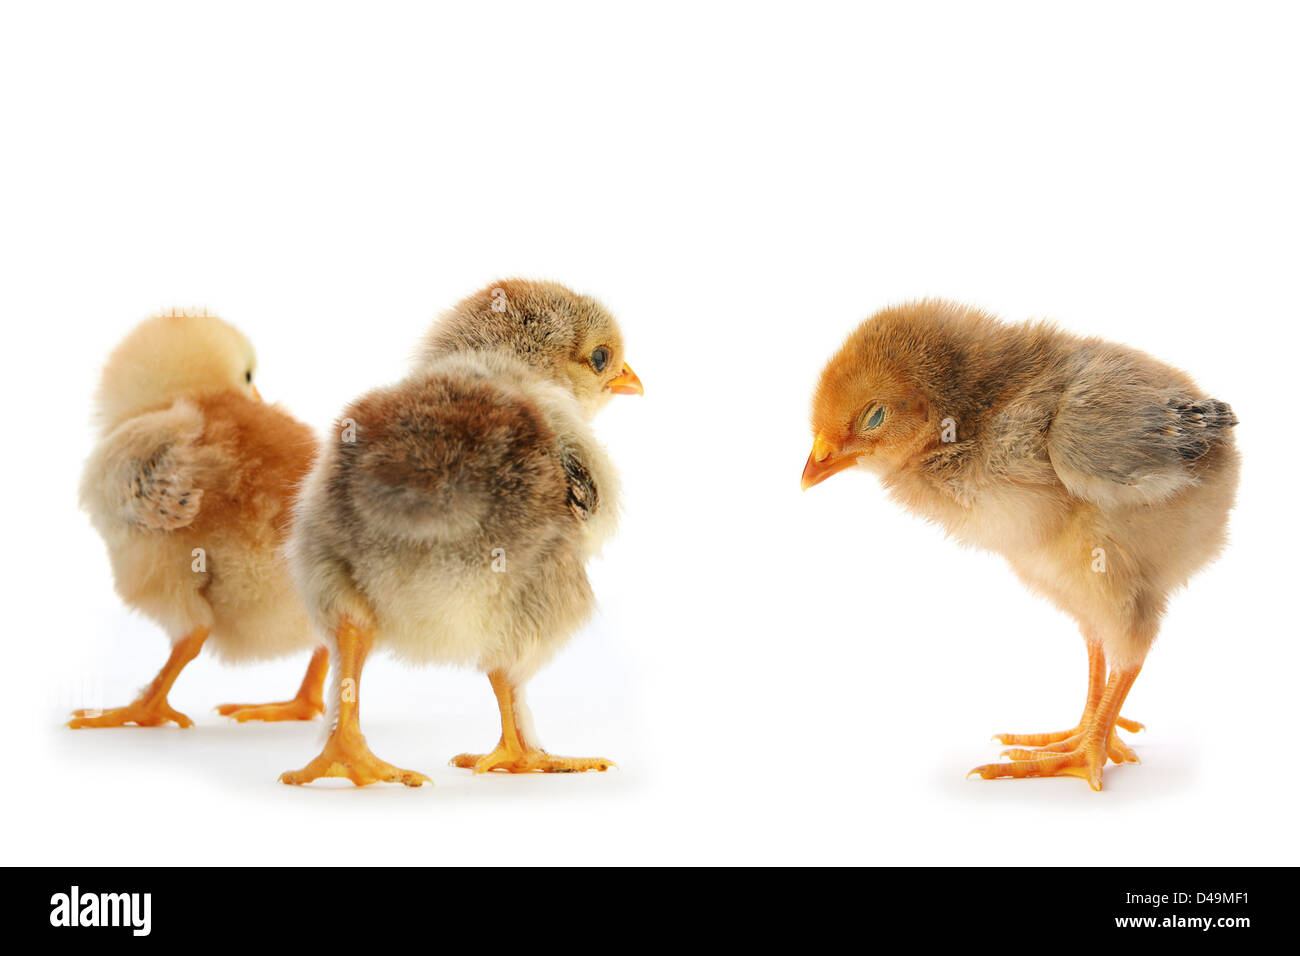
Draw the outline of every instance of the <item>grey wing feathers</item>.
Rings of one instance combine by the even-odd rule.
[[[1048,455],[1061,481],[1077,496],[1102,504],[1147,503],[1162,500],[1196,481],[1191,465],[1227,438],[1227,431],[1238,422],[1228,405],[1217,400],[1198,397],[1181,383],[1158,380],[1147,368],[1110,361],[1088,363],[1066,388],[1048,433]]]

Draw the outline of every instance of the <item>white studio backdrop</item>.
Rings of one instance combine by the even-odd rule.
[[[489,9],[400,4],[44,5],[0,13],[0,312],[7,334],[4,568],[8,679],[2,710],[15,760],[5,793],[8,862],[62,864],[705,862],[1295,864],[1295,764],[1288,757],[1298,656],[1294,615],[1297,185],[1295,14],[1282,4],[919,5],[495,5]],[[283,788],[275,777],[317,753],[322,725],[231,725],[211,711],[219,702],[285,698],[297,687],[305,659],[235,670],[202,656],[180,677],[171,702],[198,722],[193,730],[64,731],[60,722],[89,696],[123,704],[162,664],[166,641],[114,597],[102,545],[75,503],[98,367],[133,324],[160,308],[205,307],[240,326],[258,346],[261,391],[322,431],[349,398],[401,376],[413,346],[442,307],[507,274],[555,279],[601,298],[619,317],[646,397],[617,399],[596,423],[626,481],[626,513],[619,535],[591,571],[603,612],[534,682],[529,695],[543,741],[554,752],[612,756],[621,768],[604,775],[471,778],[445,761],[496,741],[496,707],[482,675],[373,660],[364,675],[362,724],[377,755],[433,776],[435,788]],[[1245,469],[1228,552],[1177,598],[1125,712],[1150,728],[1132,739],[1144,765],[1109,769],[1100,795],[1075,780],[967,782],[965,771],[997,756],[991,733],[1066,728],[1079,717],[1085,656],[1072,622],[1023,590],[997,557],[963,550],[889,503],[872,477],[850,472],[801,495],[810,393],[822,364],[858,322],[886,303],[931,294],[974,303],[1009,319],[1050,316],[1072,330],[1128,342],[1185,369],[1236,410]]]

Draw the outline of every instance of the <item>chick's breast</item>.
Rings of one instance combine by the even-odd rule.
[[[295,556],[322,629],[336,628],[339,614],[359,603],[377,626],[376,640],[406,658],[533,670],[589,615],[593,600],[585,575],[582,520],[573,508],[562,443],[547,411],[520,386],[495,376],[443,371],[415,377],[363,397],[344,413],[338,439],[307,492],[295,532]]]

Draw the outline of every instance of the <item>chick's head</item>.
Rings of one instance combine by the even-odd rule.
[[[931,359],[928,344],[912,322],[914,306],[882,311],[855,330],[824,368],[814,395],[812,415],[813,445],[801,479],[805,490],[858,463],[874,471],[887,471],[904,463],[934,439],[935,428],[931,421],[932,400],[926,384],[926,368]]]
[[[640,380],[626,363],[622,335],[615,319],[597,300],[576,293],[558,283],[514,279],[497,282],[464,299],[440,319],[425,340],[420,356],[422,362],[456,351],[503,351],[522,361],[542,375],[571,391],[588,415],[593,415],[615,394],[643,394]]]
[[[104,368],[95,399],[98,421],[105,432],[138,413],[168,405],[182,395],[198,391],[233,389],[261,399],[254,384],[256,357],[250,341],[234,327],[213,315],[172,313],[152,317],[136,327],[111,353]]]

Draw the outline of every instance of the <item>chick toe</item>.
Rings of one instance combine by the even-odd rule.
[[[272,722],[298,720],[313,720],[321,716],[325,709],[323,701],[313,701],[295,698],[287,701],[259,705],[251,704],[222,704],[215,708],[220,715],[230,717],[238,722],[259,721]]]
[[[539,772],[544,773],[568,773],[594,771],[603,772],[618,765],[606,758],[584,758],[557,756],[538,749],[523,749],[499,745],[491,754],[477,754],[463,753],[452,758],[449,765],[464,769],[472,769],[476,775],[496,771],[515,773]]]
[[[1079,747],[1085,737],[1086,725],[1081,725],[1072,731],[1048,734],[1027,734],[1023,735],[999,734],[994,739],[1005,744],[1019,745],[1001,752],[1000,756],[1016,760],[1035,759],[1039,757],[1072,752]],[[1113,730],[1106,743],[1107,756],[1114,764],[1140,763],[1138,756]]]
[[[1064,754],[1041,755],[1031,759],[1014,760],[1009,762],[982,765],[973,769],[969,775],[977,775],[984,779],[1065,776],[1074,776],[1085,780],[1094,791],[1102,790],[1101,771],[1106,759],[1105,755],[1096,748],[1084,746]]]
[[[1077,738],[1086,726],[1086,722],[1070,730],[1048,733],[1026,734],[998,733],[993,736],[994,741],[1008,746],[1037,747],[1059,744]],[[1146,728],[1143,724],[1120,717],[1115,720],[1116,727],[1132,732],[1140,732]]]

